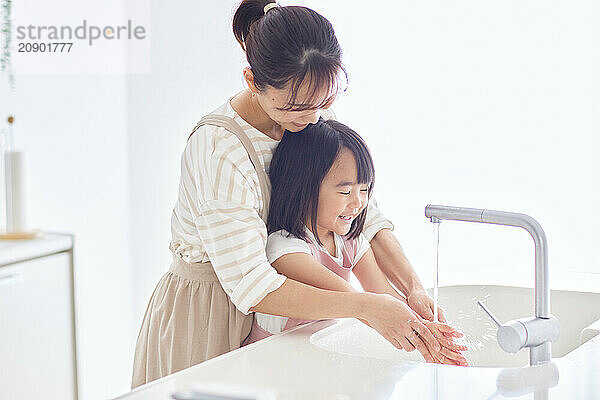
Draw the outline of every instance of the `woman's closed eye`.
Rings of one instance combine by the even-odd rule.
[[[351,192],[349,191],[347,192],[338,192],[341,194],[346,195],[350,195]],[[365,189],[361,189],[361,192],[366,192],[364,193],[368,192],[368,188],[363,188]]]

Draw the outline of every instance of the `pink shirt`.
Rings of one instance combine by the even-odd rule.
[[[334,241],[336,249],[336,255],[332,256],[326,249],[317,243],[311,231],[307,229],[309,240],[305,241],[292,236],[284,229],[269,235],[267,242],[267,257],[271,263],[280,257],[286,254],[301,252],[310,254],[320,263],[347,281],[349,281],[352,269],[369,248],[369,243],[362,234],[356,239],[351,240],[334,233]],[[242,345],[246,345],[283,331],[311,321],[270,315],[256,312],[251,332]]]

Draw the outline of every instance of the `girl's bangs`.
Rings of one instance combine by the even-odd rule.
[[[357,171],[357,183],[362,184],[369,184],[369,190],[374,182],[374,167],[370,159],[360,152],[354,151],[356,161]]]

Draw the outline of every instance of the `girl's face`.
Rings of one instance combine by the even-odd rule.
[[[356,182],[357,176],[356,162],[353,154],[348,148],[343,148],[321,184],[320,188],[317,215],[317,232],[320,238],[328,237],[330,232],[334,232],[345,236],[350,230],[352,222],[368,204],[368,183],[360,184]]]

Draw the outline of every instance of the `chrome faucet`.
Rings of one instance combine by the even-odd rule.
[[[425,215],[436,223],[442,220],[451,220],[464,221],[521,227],[529,232],[535,242],[535,317],[513,320],[503,324],[480,302],[477,302],[498,326],[497,340],[501,348],[507,352],[514,353],[525,347],[530,348],[530,365],[535,365],[551,361],[551,343],[559,338],[559,321],[550,314],[550,301],[549,272],[547,256],[547,243],[545,234],[539,223],[529,215],[501,211],[434,205],[428,205],[425,209]]]

